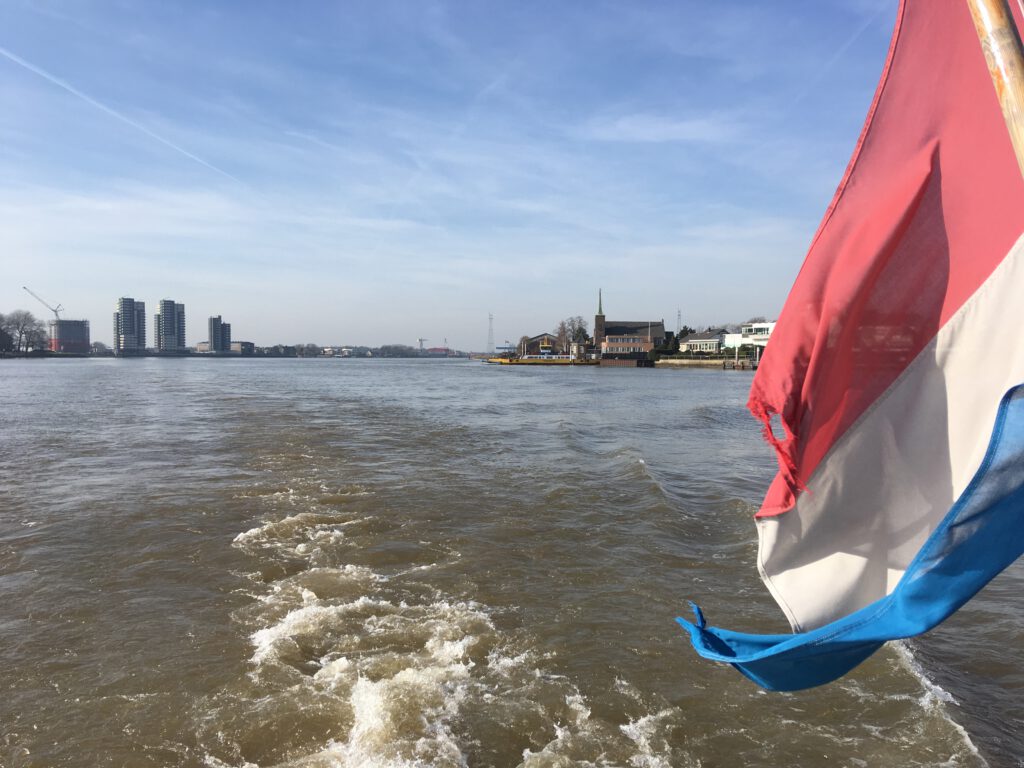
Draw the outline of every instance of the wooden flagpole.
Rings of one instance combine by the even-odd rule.
[[[1024,52],[1019,34],[1006,0],[966,0],[990,71],[991,76],[1022,174],[1024,174]]]

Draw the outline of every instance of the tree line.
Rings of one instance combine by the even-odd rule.
[[[15,310],[7,314],[0,314],[0,356],[39,354],[43,353],[48,347],[48,334],[45,324],[30,312],[25,310]]]

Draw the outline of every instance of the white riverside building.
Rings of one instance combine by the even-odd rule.
[[[742,324],[740,333],[725,333],[722,347],[731,349],[744,346],[752,346],[765,347],[776,325],[776,322],[756,322]]]
[[[118,356],[144,355],[146,348],[146,316],[145,303],[128,297],[121,297],[117,302],[114,317],[114,353]]]

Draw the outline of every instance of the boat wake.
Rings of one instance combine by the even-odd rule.
[[[636,715],[619,726],[592,716],[587,697],[569,680],[545,668],[550,657],[537,651],[528,632],[515,629],[516,618],[464,597],[446,594],[421,579],[433,569],[450,567],[460,559],[456,552],[419,540],[382,548],[379,500],[363,488],[351,496],[319,484],[305,492],[296,487],[251,497],[270,511],[263,523],[237,535],[233,544],[256,560],[250,603],[235,614],[235,620],[249,636],[252,650],[247,673],[206,704],[201,727],[207,766],[364,766],[387,767],[490,765],[626,765],[648,768],[686,764],[689,758],[670,748],[667,733],[679,723],[681,712],[663,703],[650,707],[623,683],[620,696]],[[346,503],[324,505],[341,495]]]

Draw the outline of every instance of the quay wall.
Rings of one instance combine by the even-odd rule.
[[[737,370],[756,370],[758,364],[750,360],[739,360],[738,362],[733,359],[703,359],[697,358],[691,359],[669,358],[662,358],[655,363],[656,367],[673,368],[703,368]]]

